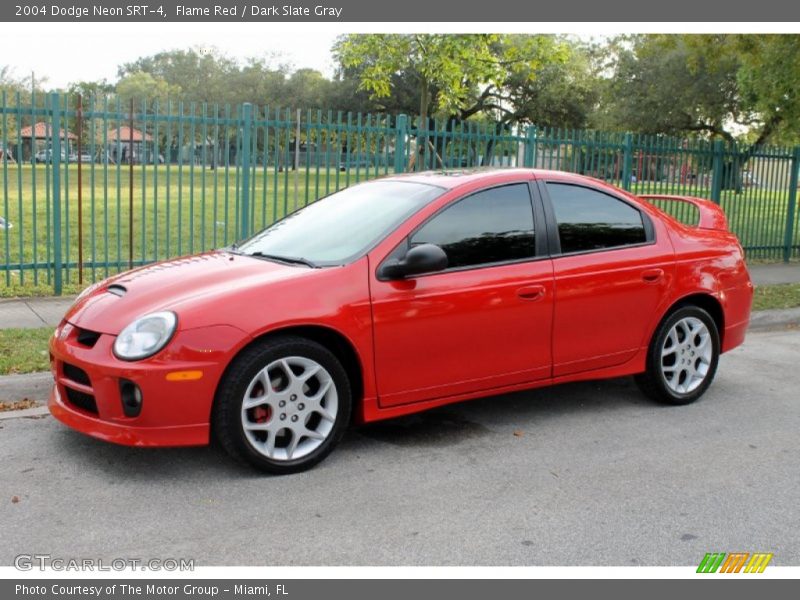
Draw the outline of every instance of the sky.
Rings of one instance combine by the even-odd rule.
[[[232,58],[266,57],[275,65],[287,63],[293,68],[314,68],[331,77],[335,68],[329,54],[337,34],[332,30],[299,31],[285,28],[278,32],[258,23],[246,24],[136,24],[116,23],[107,24],[89,23],[6,23],[0,25],[0,38],[6,51],[0,58],[0,66],[9,65],[15,78],[29,77],[32,71],[38,81],[46,77],[45,89],[66,87],[70,82],[106,79],[112,83],[117,80],[117,65],[166,50],[193,48],[207,49],[214,47]]]

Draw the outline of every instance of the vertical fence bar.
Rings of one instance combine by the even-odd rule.
[[[713,147],[712,166],[712,175],[711,200],[715,203],[719,205],[721,200],[721,195],[723,176],[724,144],[722,140],[715,140]]]
[[[90,168],[90,212],[91,228],[92,278],[93,282],[97,280],[96,274],[97,264],[97,234],[96,211],[96,201],[95,181],[97,156],[96,139],[96,97],[92,95],[90,101],[90,111],[91,117],[89,129],[90,133],[90,155],[93,159]]]
[[[624,138],[623,153],[623,161],[622,186],[624,190],[631,190],[632,161],[633,157],[632,141],[632,137],[631,133],[626,133]]]
[[[243,103],[242,108],[241,126],[242,130],[241,144],[242,156],[240,165],[241,171],[241,186],[240,227],[237,238],[241,240],[249,237],[249,221],[250,209],[249,205],[250,183],[250,151],[252,116],[252,104],[248,103]]]
[[[19,271],[19,279],[20,285],[24,285],[25,281],[25,270],[23,266],[25,245],[24,239],[26,220],[24,211],[23,192],[23,180],[22,171],[18,162],[17,173],[17,187],[18,235],[18,262],[20,266]],[[22,155],[22,144],[21,129],[23,125],[23,113],[19,90],[15,95],[15,114],[17,125],[15,152],[18,158]]]
[[[401,114],[397,116],[395,132],[395,144],[394,167],[395,173],[401,173],[405,171],[404,167],[405,165],[405,140],[407,135],[408,119],[407,115]]]
[[[134,101],[131,97],[130,104],[128,142],[128,160],[129,164],[128,173],[129,177],[128,188],[129,193],[128,212],[129,223],[128,230],[129,255],[128,268],[132,270],[134,261],[134,159],[133,152],[134,108]]]
[[[534,147],[535,149],[537,131],[535,126],[531,126],[527,128],[524,149],[524,166],[530,168],[534,167]]]
[[[108,129],[109,122],[108,113],[109,103],[106,95],[103,104],[103,121],[102,125],[103,129],[103,199],[104,207],[103,211],[104,221],[104,277],[109,277],[109,265],[110,253],[109,248],[110,244],[109,235],[109,208],[108,188],[109,184],[108,169],[109,158]]]
[[[196,102],[190,102],[189,107],[190,112],[189,123],[189,140],[188,144],[189,156],[189,213],[188,217],[189,223],[189,254],[194,253],[195,208],[195,174],[196,152]]]
[[[790,164],[790,179],[788,193],[788,199],[786,223],[783,250],[783,261],[788,262],[791,256],[794,234],[794,227],[798,187],[798,179],[800,167],[800,146],[795,146],[793,152]]]
[[[37,219],[38,215],[37,198],[37,174],[35,165],[35,161],[32,161],[31,168],[32,220],[32,231],[33,253],[32,259],[34,270],[34,285],[38,285],[39,281],[38,240],[38,224]],[[30,140],[30,147],[32,152],[34,143],[36,115],[35,112],[35,90],[32,90],[30,112],[30,119],[32,131],[32,136]],[[23,159],[22,154],[18,158],[18,164],[21,169]]]
[[[60,145],[61,125],[61,105],[58,93],[51,93],[51,112],[52,150],[51,157],[52,161],[53,235],[54,295],[62,295],[62,261],[61,238],[61,202],[60,167],[61,149]]]
[[[152,260],[157,262],[158,252],[159,233],[158,228],[159,224],[158,209],[158,180],[160,149],[159,118],[160,114],[159,107],[159,103],[156,99],[153,104],[153,135],[154,143],[152,160],[153,168],[153,175],[152,179],[153,183],[153,243]]]
[[[8,138],[7,93],[4,89],[2,92],[2,137],[0,141],[2,145],[3,163],[3,201],[4,211],[3,215],[4,219],[3,226],[3,240],[5,252],[5,279],[7,287],[11,285],[10,250],[10,224],[9,197],[8,174]]]
[[[76,118],[77,140],[77,181],[78,225],[78,281],[79,285],[83,285],[83,206],[82,183],[82,154],[83,150],[82,146],[83,114],[82,96],[79,93],[77,99]]]
[[[146,98],[141,101],[141,139],[139,149],[139,161],[141,177],[140,183],[141,187],[141,205],[140,210],[141,220],[140,227],[141,231],[140,236],[141,245],[140,252],[142,265],[148,263],[146,254],[147,240],[147,205],[146,201],[147,185],[147,168],[148,158],[147,153],[148,149],[147,140],[147,118],[148,110]],[[154,151],[153,145],[150,145],[150,153]],[[153,235],[157,233],[154,228]]]

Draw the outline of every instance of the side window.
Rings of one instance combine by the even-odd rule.
[[[554,210],[558,228],[562,253],[586,251],[643,243],[647,239],[641,213],[637,209],[618,199],[604,193],[574,185],[554,183],[547,183],[547,188]]]
[[[456,202],[435,216],[410,237],[410,246],[428,243],[439,245],[448,254],[448,268],[462,267],[529,258],[535,255],[533,214],[528,184],[513,184],[476,193]]]

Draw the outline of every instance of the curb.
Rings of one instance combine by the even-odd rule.
[[[0,421],[21,418],[40,418],[51,415],[50,414],[47,406],[43,406],[20,410],[15,410],[0,412]]]
[[[775,309],[756,311],[752,313],[748,331],[766,331],[800,326],[800,307],[785,309]]]
[[[0,376],[0,401],[5,401],[12,402],[27,399],[43,403],[47,402],[52,384],[53,380],[52,374],[48,371],[34,373]],[[9,411],[12,412],[22,412],[20,411]]]

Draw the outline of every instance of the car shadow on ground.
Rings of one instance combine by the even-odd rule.
[[[497,428],[528,430],[547,425],[548,421],[574,416],[578,411],[598,412],[641,410],[648,405],[654,410],[660,407],[643,396],[630,378],[574,383],[488,397],[446,406],[421,413],[371,424],[351,427],[334,453],[339,464],[346,461],[348,455],[359,455],[386,444],[403,447],[447,447],[493,434]],[[262,473],[234,461],[216,444],[205,447],[173,448],[134,448],[107,443],[84,435],[67,428],[59,427],[54,440],[60,451],[60,456],[71,461],[78,460],[87,469],[154,483],[179,479],[184,481],[201,480],[210,477],[217,480],[263,477]]]
[[[635,385],[631,377],[611,380],[572,383],[481,398],[474,400],[445,406],[416,414],[353,428],[350,437],[358,435],[378,441],[400,446],[448,446],[491,433],[494,426],[513,427],[521,430],[532,424],[539,426],[548,420],[572,415],[577,411],[597,411],[624,410],[633,406],[651,404],[641,393]],[[342,445],[346,448],[347,438]]]

